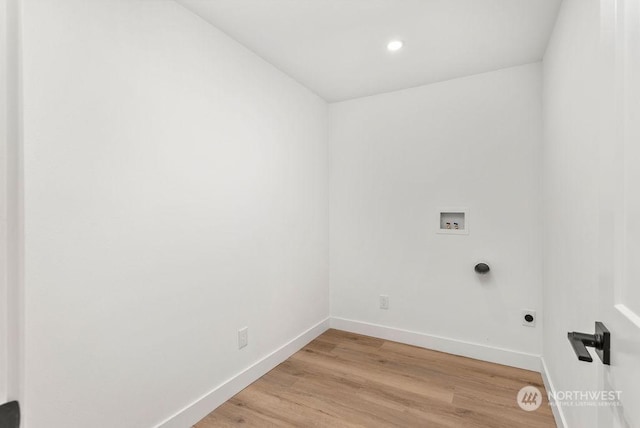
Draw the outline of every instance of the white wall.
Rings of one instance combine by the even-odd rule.
[[[599,390],[595,369],[592,364],[579,364],[566,336],[568,331],[592,332],[597,311],[599,271],[605,261],[599,259],[598,239],[600,178],[598,174],[600,105],[605,103],[598,86],[603,58],[600,54],[600,0],[564,0],[544,60],[544,123],[543,174],[544,215],[543,272],[545,317],[543,356],[555,388],[560,391]],[[565,407],[563,411],[569,427],[598,427],[597,409],[592,407]]]
[[[174,2],[162,0],[24,0],[24,80],[26,359],[26,427],[151,427],[328,316],[328,196],[327,103]],[[249,347],[237,350],[236,330],[249,325]]]
[[[540,192],[541,108],[541,64],[532,64],[445,82],[331,105],[331,221],[330,226],[331,308],[332,316],[533,354],[541,353],[541,325],[531,328],[520,325],[521,308],[534,309],[541,315],[541,267],[539,218]],[[437,209],[442,206],[470,208],[470,234],[466,236],[437,235]],[[472,269],[478,261],[487,261],[492,269],[489,277],[481,278]],[[390,295],[390,310],[379,310],[379,294]]]

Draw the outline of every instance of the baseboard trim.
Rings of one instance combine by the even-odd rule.
[[[545,361],[543,357],[541,357],[541,373],[544,384],[547,392],[549,400],[556,423],[557,428],[566,428],[568,427],[564,413],[562,407],[557,405],[557,403],[554,398],[555,396],[554,394],[556,390],[552,381]]]
[[[154,428],[181,428],[190,427],[233,396],[271,370],[330,328],[371,336],[476,359],[534,371],[541,372],[544,383],[548,391],[554,391],[544,360],[537,355],[438,336],[337,317],[330,317],[321,321],[257,362],[221,384],[170,417],[158,424]],[[561,408],[552,406],[557,425],[561,428],[568,428]]]
[[[284,361],[314,339],[329,329],[330,319],[326,318],[246,369],[229,379],[178,412],[157,425],[156,428],[183,428],[192,426],[216,408]]]
[[[381,325],[336,317],[331,317],[331,327],[337,329],[412,345],[443,352],[490,362],[539,372],[541,371],[540,356],[502,348],[490,346],[412,331],[389,327]]]

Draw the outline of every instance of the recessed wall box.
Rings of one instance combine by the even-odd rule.
[[[438,211],[438,227],[437,232],[443,234],[448,234],[467,235],[469,232],[469,212],[468,208],[440,208]]]

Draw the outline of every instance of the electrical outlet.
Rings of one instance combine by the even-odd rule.
[[[248,345],[248,327],[244,327],[238,330],[238,349],[242,349]]]
[[[521,313],[521,321],[523,326],[531,327],[535,327],[537,318],[536,317],[536,311],[532,310],[523,309]]]
[[[380,295],[380,309],[383,309],[388,310],[389,308],[389,296],[387,295]]]

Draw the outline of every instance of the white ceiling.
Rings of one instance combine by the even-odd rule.
[[[538,61],[542,58],[561,0],[177,0],[182,4],[330,102],[387,92]],[[387,41],[398,38],[404,41],[405,47],[397,52],[387,52]]]

